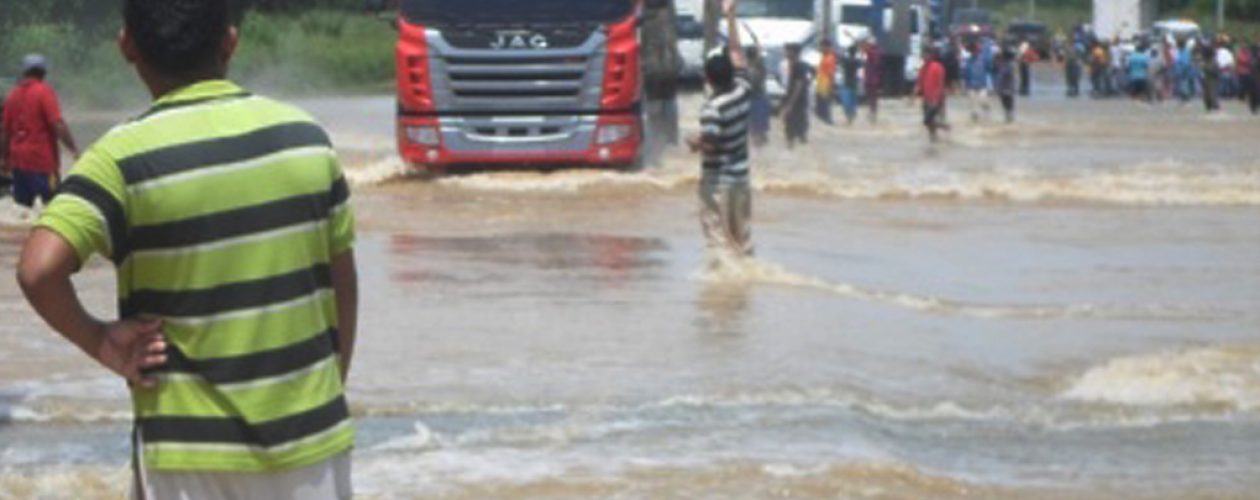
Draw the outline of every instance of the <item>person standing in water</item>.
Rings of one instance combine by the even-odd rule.
[[[1249,102],[1250,111],[1253,115],[1260,114],[1260,40],[1259,40],[1250,45],[1252,74],[1252,87]]]
[[[801,46],[797,44],[788,44],[785,49],[786,58],[785,62],[788,79],[787,92],[778,114],[783,120],[788,149],[793,148],[796,143],[808,143],[809,121],[809,68],[801,59]]]
[[[688,144],[693,152],[702,153],[703,160],[699,196],[701,203],[701,224],[710,249],[726,252],[737,257],[751,256],[753,251],[751,240],[752,195],[749,179],[750,160],[747,131],[752,100],[752,84],[748,81],[747,66],[736,18],[738,0],[724,0],[723,10],[730,33],[727,47],[716,50],[705,58],[705,76],[711,92],[701,110],[701,133],[688,139]]]
[[[1082,46],[1078,44],[1074,44],[1066,48],[1065,53],[1065,61],[1064,66],[1067,85],[1067,97],[1076,98],[1080,96],[1080,92],[1082,72],[1082,61],[1084,50]]]
[[[644,102],[647,121],[644,154],[646,163],[653,166],[659,166],[666,149],[679,144],[679,122],[677,98],[678,90],[678,75],[683,64],[678,48],[677,15],[673,0],[649,0],[644,4],[642,39],[643,63]]]
[[[930,141],[935,144],[938,140],[938,129],[948,130],[949,126],[944,123],[944,118],[947,90],[947,72],[940,60],[940,51],[934,47],[927,51],[927,60],[920,71],[917,87],[915,93],[922,98],[924,124],[929,134]]]
[[[1031,65],[1039,61],[1039,55],[1029,42],[1024,41],[1019,48],[1019,95],[1023,97],[1030,97],[1032,84]]]
[[[882,75],[883,69],[882,52],[874,39],[868,38],[864,45],[865,64],[864,69],[864,84],[870,121],[873,125],[878,122],[879,101],[882,85]]]
[[[64,145],[76,160],[80,155],[72,134],[63,119],[57,94],[46,81],[48,62],[42,55],[32,54],[24,57],[22,79],[6,98],[0,118],[0,171],[11,176],[14,201],[26,207],[33,207],[37,199],[46,206],[51,201],[61,179],[61,165],[58,144]]]
[[[347,499],[352,496],[350,455],[356,435],[344,389],[355,345],[358,291],[354,253],[354,224],[347,183],[327,134],[305,111],[254,95],[225,79],[239,39],[231,20],[229,0],[124,0],[119,47],[155,101],[146,113],[109,131],[80,158],[26,241],[18,269],[18,283],[33,308],[48,325],[128,386],[134,410],[132,498],[148,499]],[[99,319],[84,308],[71,278],[96,253],[115,264],[119,299],[116,320]]]
[[[1220,110],[1219,98],[1221,71],[1216,55],[1217,50],[1213,41],[1205,42],[1200,50],[1201,58],[1201,72],[1203,76],[1203,99],[1206,111],[1212,113]]]
[[[1152,60],[1149,53],[1149,48],[1144,43],[1139,46],[1135,52],[1129,55],[1127,62],[1128,79],[1129,85],[1128,92],[1131,98],[1145,102],[1150,102],[1153,96],[1150,82],[1151,64]]]
[[[858,54],[858,49],[856,45],[852,45],[846,50],[846,54],[841,60],[840,64],[842,68],[842,83],[840,93],[847,124],[851,126],[857,117],[858,94],[858,82],[862,64]]]
[[[835,83],[835,77],[838,65],[838,59],[834,45],[829,38],[824,38],[821,45],[821,55],[816,82],[815,110],[819,120],[828,125],[834,125],[833,112],[833,106],[836,94]]]
[[[1009,124],[1015,121],[1015,103],[1017,86],[1015,66],[1017,57],[1014,52],[1008,49],[1002,51],[997,57],[995,76],[995,89],[1004,111],[1005,122]]]
[[[971,119],[973,123],[981,121],[982,116],[987,119],[990,111],[989,92],[990,66],[979,44],[974,44],[969,48],[970,52],[967,58],[964,69],[964,82],[971,105]]]

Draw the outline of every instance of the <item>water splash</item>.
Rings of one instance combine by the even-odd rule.
[[[1115,405],[1141,407],[1218,407],[1245,412],[1260,411],[1260,347],[1242,346],[1197,349],[1117,358],[1090,369],[1074,380],[1060,396],[1068,400]]]
[[[1214,320],[1228,314],[1223,311],[1213,311],[1163,305],[1152,305],[1141,307],[1123,307],[1088,304],[1070,304],[1064,305],[984,304],[895,291],[871,289],[848,283],[833,283],[820,278],[793,273],[778,265],[757,259],[740,259],[718,254],[710,255],[708,266],[699,276],[700,280],[710,284],[743,286],[753,284],[779,285],[814,290],[850,299],[892,306],[929,314],[986,319],[1092,319],[1190,321]]]
[[[1141,163],[1111,168],[1062,168],[1049,170],[1021,166],[951,169],[929,163],[909,166],[871,164],[854,157],[831,158],[803,153],[791,154],[768,153],[757,160],[752,182],[756,192],[786,196],[828,198],[842,200],[930,200],[1026,203],[1076,202],[1144,206],[1260,206],[1260,166],[1188,165],[1172,160]],[[677,192],[694,187],[699,178],[698,168],[680,159],[672,159],[662,168],[633,173],[621,173],[604,169],[580,169],[551,172],[523,171],[481,173],[443,177],[435,183],[441,188],[486,193],[578,195],[610,193]],[[410,173],[400,160],[392,159],[347,169],[347,176],[358,185],[375,185],[406,177]]]

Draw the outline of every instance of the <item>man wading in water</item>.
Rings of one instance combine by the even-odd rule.
[[[693,152],[703,152],[703,171],[700,185],[701,221],[710,248],[726,251],[740,257],[752,255],[750,223],[752,208],[749,175],[748,128],[753,92],[747,74],[747,61],[740,39],[740,31],[736,21],[737,0],[725,0],[723,8],[728,25],[729,46],[708,55],[705,64],[705,74],[712,93],[701,110],[701,135],[689,138],[688,143]]]
[[[349,452],[355,440],[343,386],[353,353],[357,310],[356,274],[352,247],[354,231],[347,186],[326,133],[301,110],[250,94],[224,78],[239,37],[229,21],[228,0],[125,0],[120,47],[156,100],[147,113],[106,133],[78,162],[29,237],[19,265],[19,282],[32,306],[51,327],[130,385],[135,420],[133,470],[134,498],[334,499],[351,497]],[[104,322],[84,311],[70,278],[94,252],[110,259],[117,267],[120,321]]]

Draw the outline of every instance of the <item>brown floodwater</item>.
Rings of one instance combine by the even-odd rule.
[[[591,170],[476,172],[429,181],[410,176],[393,154],[390,97],[325,98],[300,101],[330,128],[354,185],[363,296],[361,336],[350,392],[360,431],[354,466],[356,491],[365,498],[590,498],[868,498],[1246,498],[1260,491],[1260,179],[1260,121],[1232,102],[1223,115],[1204,116],[1199,107],[1065,100],[1047,91],[1021,105],[1017,124],[970,124],[955,110],[953,132],[940,145],[928,146],[913,106],[889,99],[880,124],[816,128],[810,145],[790,152],[774,144],[754,155],[757,259],[732,263],[706,256],[696,217],[697,160],[677,150],[660,167],[633,174]],[[10,280],[2,280],[0,298],[0,498],[116,498],[125,492],[129,407],[124,387],[39,324]],[[113,309],[113,272],[98,260],[76,279],[90,307],[104,315]],[[0,204],[0,268],[12,269],[31,214]],[[115,116],[77,126],[83,135],[99,134]],[[699,103],[693,96],[683,103],[689,131]]]

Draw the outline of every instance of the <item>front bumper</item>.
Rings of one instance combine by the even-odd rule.
[[[401,116],[398,121],[398,139],[400,155],[411,165],[421,167],[440,167],[484,165],[629,166],[638,162],[642,140],[642,124],[635,114],[614,115],[502,116],[467,116],[415,117]],[[601,133],[601,129],[616,128],[617,134]]]

